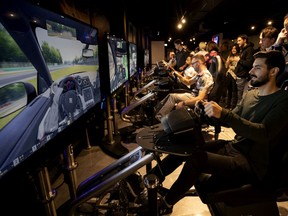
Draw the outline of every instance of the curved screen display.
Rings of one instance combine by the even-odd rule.
[[[108,46],[108,57],[109,65],[110,89],[110,93],[112,94],[116,91],[121,87],[122,87],[124,83],[128,81],[129,78],[128,73],[128,43],[125,41],[119,38],[112,36],[107,36]]]

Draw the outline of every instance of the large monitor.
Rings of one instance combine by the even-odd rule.
[[[129,42],[129,77],[132,78],[137,72],[137,45],[133,43]]]
[[[129,78],[128,53],[128,44],[125,40],[115,37],[116,36],[107,35],[108,49],[109,74],[110,86],[110,94],[114,93],[122,87],[123,87],[125,82],[127,82]]]
[[[0,178],[9,171],[20,164],[33,154],[60,134],[64,132],[72,124],[100,102],[101,98],[98,59],[98,30],[86,24],[22,1],[17,4],[8,4],[1,8],[3,14],[8,14],[12,11],[18,15],[16,20],[11,16],[0,16],[1,43],[6,47],[0,46],[0,69],[1,73],[0,92],[0,99],[4,96],[5,100],[0,100]],[[19,98],[15,94],[19,92],[23,93],[19,87],[24,85],[20,83],[30,83],[38,92],[38,96],[24,108],[8,114],[2,115],[2,108],[13,108],[20,103],[27,104],[21,100],[15,100]]]
[[[212,37],[212,41],[216,43],[218,46],[219,44],[219,35],[213,35]]]
[[[150,56],[149,49],[145,49],[144,52],[144,67],[149,67],[150,65]]]

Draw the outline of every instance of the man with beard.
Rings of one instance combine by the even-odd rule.
[[[276,83],[276,79],[284,72],[285,62],[283,55],[280,51],[270,50],[272,51],[261,51],[255,54],[253,66],[249,72],[251,79],[251,85],[255,87],[247,93],[239,105],[231,111],[223,108],[213,101],[207,102],[202,102],[204,106],[204,110],[207,116],[215,118],[219,120],[223,126],[231,127],[236,132],[235,139],[231,141],[219,140],[203,143],[204,147],[191,155],[183,157],[170,154],[162,160],[161,169],[157,166],[150,171],[160,177],[160,183],[164,181],[165,177],[171,173],[180,165],[185,161],[183,168],[177,179],[166,194],[159,207],[162,216],[172,211],[173,205],[183,198],[185,194],[197,181],[202,173],[212,174],[208,181],[212,181],[213,189],[227,189],[233,187],[241,187],[241,185],[252,183],[260,184],[266,181],[270,178],[279,179],[277,169],[280,165],[283,155],[287,149],[287,142],[288,120],[287,114],[288,106],[288,92],[281,89]],[[201,187],[205,190],[209,184],[206,183]]]

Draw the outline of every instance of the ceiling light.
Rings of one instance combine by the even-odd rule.
[[[180,22],[177,26],[178,29],[182,29],[183,26]]]

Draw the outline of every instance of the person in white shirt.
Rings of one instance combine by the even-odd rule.
[[[179,86],[182,87],[184,86],[189,89],[191,88],[190,80],[195,76],[197,75],[197,73],[193,67],[192,64],[192,59],[193,55],[190,54],[186,59],[186,63],[187,67],[185,68],[183,72],[179,72],[175,70],[172,71],[172,74],[176,76],[180,84],[183,84]]]

